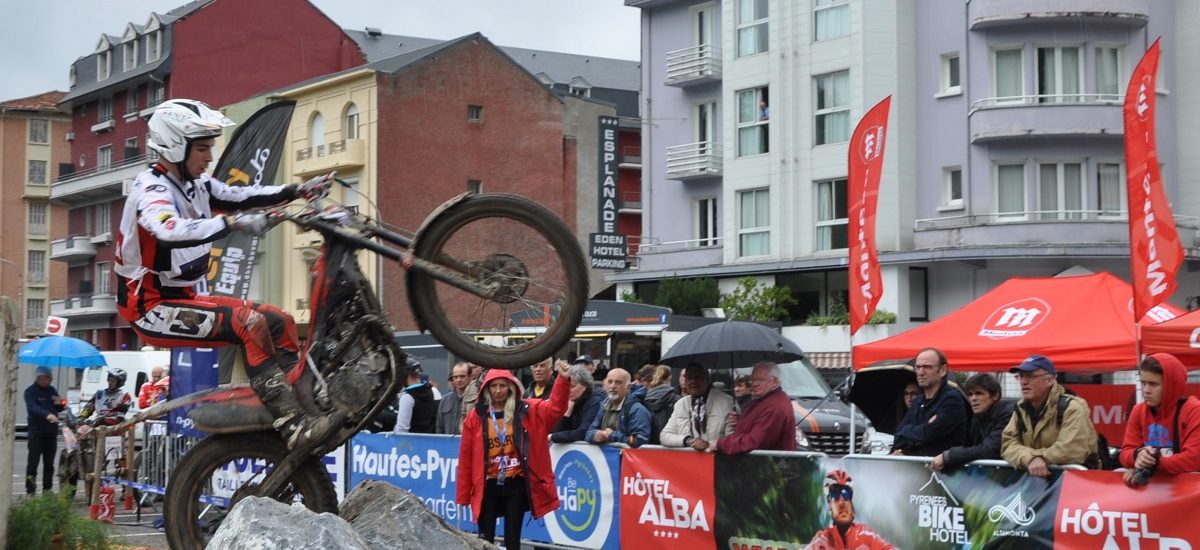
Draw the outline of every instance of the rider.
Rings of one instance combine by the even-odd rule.
[[[107,388],[97,391],[81,410],[80,418],[92,420],[90,424],[112,426],[122,422],[132,403],[132,396],[122,388],[128,378],[124,369],[118,367],[110,368],[107,374]]]
[[[236,229],[260,234],[268,227],[267,215],[239,211],[285,204],[300,196],[309,199],[327,194],[333,175],[319,176],[301,185],[265,186],[231,186],[204,173],[213,159],[214,139],[235,122],[197,100],[176,99],[161,103],[150,118],[148,146],[159,154],[159,160],[137,177],[125,204],[117,244],[116,271],[119,277],[118,306],[121,314],[148,344],[163,347],[205,347],[231,344],[244,346],[251,386],[273,416],[290,449],[320,440],[341,421],[335,416],[307,415],[295,396],[285,373],[297,365],[300,352],[294,319],[278,307],[235,298],[202,294],[205,276],[209,268],[211,244]]]

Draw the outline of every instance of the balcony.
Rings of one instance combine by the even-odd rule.
[[[642,204],[640,191],[627,191],[622,193],[617,211],[622,214],[642,214]]]
[[[346,139],[297,150],[293,174],[300,177],[307,177],[336,170],[343,170],[360,168],[365,164],[367,147],[365,141],[360,139]]]
[[[1123,95],[1105,94],[1071,94],[1067,95],[1037,95],[987,98],[975,101],[969,111],[971,143],[1039,138],[1098,137],[1119,139],[1123,137],[1123,116],[1122,111]]]
[[[23,198],[28,199],[47,199],[50,195],[50,186],[43,184],[26,184],[24,189]]]
[[[91,132],[96,133],[101,133],[105,132],[110,131],[115,128],[116,123],[114,119],[110,118],[109,119],[95,124],[90,127]]]
[[[91,317],[98,317],[115,315],[117,311],[115,296],[107,294],[88,294],[71,296],[63,300],[51,300],[50,305],[51,315],[65,317],[69,319],[77,319]]]
[[[706,178],[720,176],[722,172],[723,162],[722,154],[719,146],[713,142],[706,141],[666,147],[666,170],[667,178],[685,181],[693,179]]]
[[[642,271],[668,271],[720,265],[724,262],[723,237],[663,242],[652,239],[639,238],[637,245],[636,260],[634,269]],[[634,254],[631,247],[631,256]]]
[[[621,169],[640,169],[642,160],[641,157],[641,150],[640,146],[624,146],[621,150],[621,154],[618,166]]]
[[[1134,27],[1144,26],[1149,20],[1151,0],[1058,0],[1054,2],[1046,2],[1042,0],[972,0],[969,4],[968,21],[971,30],[984,29],[1009,25],[1027,25],[1032,22],[1058,23],[1063,22],[1079,25],[1101,22],[1110,23],[1121,23]]]
[[[51,242],[51,246],[50,259],[54,261],[61,261],[70,264],[76,264],[84,262],[96,255],[96,248],[89,235],[76,235],[61,239],[55,240]]]
[[[679,87],[685,87],[721,81],[722,64],[720,52],[711,45],[700,45],[666,53],[666,78],[665,85]]]
[[[1128,232],[1127,211],[1098,211],[1079,210],[1075,211],[1034,211],[1018,213],[990,213],[915,220],[914,249],[936,249],[974,247],[1027,247],[1032,245],[1055,246],[1092,246],[1103,245],[1121,247],[1128,253]],[[1184,249],[1200,245],[1198,218],[1187,216],[1175,216],[1177,230]]]
[[[135,156],[119,163],[64,175],[55,180],[50,189],[49,198],[54,202],[68,207],[72,207],[101,202],[116,200],[126,196],[136,176],[146,168],[147,160],[145,156]]]

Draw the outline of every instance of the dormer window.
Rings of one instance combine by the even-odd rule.
[[[161,54],[162,33],[161,29],[145,34],[146,53],[145,57],[146,62],[152,62],[158,60]]]
[[[97,62],[97,80],[99,81],[107,79],[111,76],[112,63],[111,54],[111,50],[106,50],[99,53],[96,58]]]
[[[123,44],[123,61],[124,71],[130,71],[136,68],[138,64],[138,50],[136,40],[132,40]]]

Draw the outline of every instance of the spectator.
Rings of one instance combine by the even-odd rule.
[[[736,402],[739,407],[743,407],[752,399],[751,390],[751,379],[749,375],[742,375],[735,378],[734,383],[734,397]]]
[[[572,362],[573,365],[582,365],[593,377],[593,385],[597,390],[604,391],[604,383],[596,378],[596,367],[594,362],[590,355],[581,355]]]
[[[671,417],[660,436],[662,445],[669,447],[690,447],[699,451],[715,451],[714,443],[722,437],[730,434],[732,430],[727,421],[729,414],[734,408],[734,399],[711,385],[709,374],[706,368],[697,363],[692,363],[684,369],[682,388],[685,395],[675,403]]]
[[[781,387],[781,371],[777,364],[770,362],[760,362],[754,366],[751,375],[751,389],[752,399],[740,414],[736,409],[729,414],[732,433],[717,440],[716,445],[718,451],[728,454],[740,454],[755,450],[796,450],[795,420],[791,400]]]
[[[478,365],[472,363],[468,363],[468,377],[469,381],[463,393],[461,415],[464,420],[471,409],[473,409],[478,399],[482,383],[482,376],[485,369]]]
[[[549,399],[554,382],[552,362],[553,364],[553,358],[547,358],[531,367],[533,382],[530,387],[525,390],[523,397],[540,399],[544,400]]]
[[[1120,456],[1120,465],[1128,469],[1124,475],[1124,482],[1131,487],[1145,483],[1141,480],[1134,481],[1135,472],[1142,470],[1147,477],[1159,471],[1169,475],[1200,471],[1200,399],[1186,394],[1187,371],[1180,361],[1171,354],[1161,353],[1145,358],[1139,366],[1143,400],[1132,409],[1126,428]]]
[[[452,367],[449,379],[449,391],[444,394],[438,405],[436,425],[436,433],[443,434],[457,435],[461,433],[462,415],[462,395],[468,383],[469,371],[468,363],[460,362]]]
[[[1002,399],[1001,388],[993,374],[979,373],[969,378],[964,386],[973,415],[969,428],[967,442],[962,446],[953,447],[934,457],[931,467],[935,470],[960,466],[976,460],[990,460],[999,459],[1003,432],[1009,421],[1015,407],[1015,401]]]
[[[420,364],[409,357],[407,372],[406,386],[399,399],[396,424],[394,429],[394,433],[435,433],[438,407],[432,389],[427,381],[423,380],[424,373],[421,369]]]
[[[894,435],[893,454],[920,456],[935,456],[951,447],[964,445],[968,429],[968,406],[962,395],[957,389],[950,387],[947,378],[948,366],[945,354],[934,348],[927,348],[918,353],[915,363],[917,382],[921,392],[912,403]]]
[[[165,390],[164,386],[160,383],[164,376],[165,370],[163,366],[154,366],[151,371],[151,377],[149,381],[143,384],[139,390],[138,401],[139,408],[144,409],[149,407],[158,402],[166,399]]]
[[[1010,369],[1020,380],[1022,398],[1003,433],[1002,458],[1015,468],[1028,470],[1031,475],[1044,478],[1050,476],[1049,465],[1082,464],[1092,468],[1098,465],[1097,436],[1090,417],[1090,409],[1084,399],[1066,393],[1064,388],[1055,379],[1055,368],[1051,360],[1041,355],[1031,355],[1019,365]]]
[[[566,384],[556,385],[549,400],[517,398],[523,392],[519,382],[511,372],[501,369],[493,369],[485,376],[483,397],[464,420],[457,471],[456,503],[472,506],[482,539],[494,543],[497,518],[503,516],[505,520],[505,547],[515,550],[521,547],[521,534],[524,512],[531,511],[535,520],[558,508],[559,504],[549,450],[548,436],[553,425],[563,414],[567,406],[569,391]]]
[[[630,374],[623,369],[615,368],[610,370],[604,382],[607,397],[602,403],[586,434],[586,440],[595,444],[614,443],[623,443],[635,447],[640,447],[649,441],[651,426],[651,416],[648,410],[635,396],[631,395],[629,386],[631,379]]]
[[[551,436],[551,441],[555,443],[570,443],[584,441],[588,430],[597,415],[602,399],[600,392],[594,390],[592,375],[584,366],[579,364],[570,366],[567,377],[570,383],[570,401],[565,414],[558,422]],[[565,362],[560,361],[560,370]]]
[[[60,399],[56,388],[51,384],[53,377],[51,368],[42,366],[35,370],[35,382],[24,390],[24,399],[28,415],[28,453],[25,476],[25,484],[26,494],[31,497],[35,494],[38,464],[40,459],[43,468],[42,485],[44,493],[52,490],[54,474],[54,462],[57,451],[58,425],[59,420],[56,413],[62,410],[58,406]]]
[[[650,444],[660,444],[660,435],[671,417],[675,403],[680,399],[680,395],[670,383],[672,373],[670,367],[663,365],[648,365],[639,371],[639,377],[650,367],[643,384],[646,389],[645,394],[641,399],[651,414],[651,423]]]

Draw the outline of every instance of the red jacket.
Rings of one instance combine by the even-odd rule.
[[[861,523],[851,523],[844,541],[836,525],[827,528],[817,533],[805,550],[839,550],[843,549],[890,550],[896,548],[876,534],[868,527]]]
[[[738,454],[756,450],[779,450],[788,451],[796,449],[795,433],[796,427],[792,404],[787,394],[779,387],[760,398],[751,400],[744,408],[733,433],[718,440],[716,450],[728,454]]]
[[[1173,355],[1161,353],[1152,355],[1163,367],[1162,399],[1159,407],[1155,411],[1143,403],[1138,403],[1132,410],[1127,425],[1120,455],[1121,466],[1132,468],[1135,461],[1134,452],[1144,446],[1172,449],[1175,437],[1173,433],[1177,408],[1181,407],[1178,417],[1180,451],[1169,456],[1161,456],[1157,471],[1169,474],[1200,471],[1200,399],[1188,395],[1183,403],[1179,403],[1186,389],[1187,370]]]
[[[560,507],[551,464],[549,449],[549,435],[566,410],[570,395],[570,384],[554,384],[549,400],[532,399],[520,399],[515,413],[514,432],[522,435],[516,441],[525,473],[533,518],[539,518]],[[510,380],[518,391],[514,394],[519,398],[522,392],[520,383],[511,372],[503,369],[490,369],[481,386],[481,398],[464,419],[457,470],[456,503],[472,507],[477,523],[481,508],[485,483],[485,458],[487,450],[486,433],[481,415],[487,415],[487,402],[482,396],[491,381],[501,378]]]

